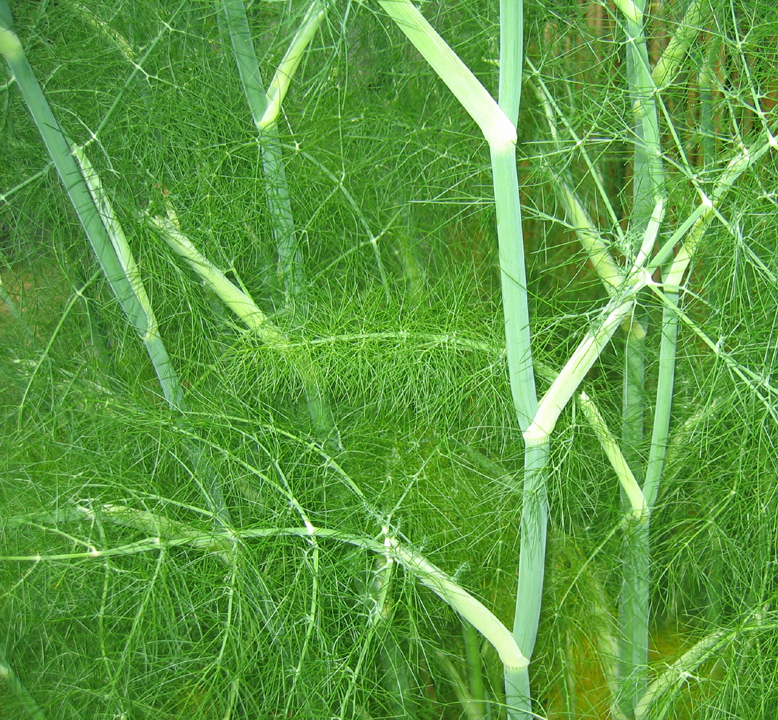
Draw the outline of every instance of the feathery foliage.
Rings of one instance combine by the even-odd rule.
[[[442,82],[447,69],[413,47],[426,28],[408,2],[275,3],[179,0],[0,2],[0,51],[8,61],[0,85],[0,409],[3,418],[0,470],[0,715],[40,718],[515,718],[529,711],[552,718],[772,718],[778,706],[776,648],[776,308],[778,301],[776,174],[778,13],[761,0],[673,2],[661,5],[544,0],[523,8],[524,68],[505,70],[521,49],[500,36],[500,2],[425,3],[417,8],[459,64],[456,82]],[[145,346],[102,271],[27,104],[14,54],[20,47],[85,177],[101,187],[100,224],[119,223],[184,403],[171,407]],[[529,523],[548,499],[547,537],[536,568],[541,617],[524,617],[516,573]],[[200,261],[173,253],[159,227],[189,240]],[[523,254],[506,261],[506,225],[497,228],[494,198]],[[219,482],[224,512],[209,502],[204,477]],[[517,167],[520,207],[505,189]],[[502,22],[520,22],[514,4],[504,2]],[[510,294],[526,287],[525,317]],[[530,659],[525,685],[510,688]]]

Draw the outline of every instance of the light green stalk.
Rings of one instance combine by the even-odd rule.
[[[741,175],[771,149],[777,148],[771,133],[768,141],[756,149],[744,148],[730,162],[722,175],[718,180],[710,196],[703,196],[702,203],[669,241],[676,244],[684,232],[689,231],[676,256],[664,269],[662,298],[664,303],[656,407],[650,453],[644,486],[644,491],[649,507],[653,506],[657,497],[666,454],[674,376],[678,318],[682,316],[678,308],[679,296],[682,281],[692,259],[708,227],[717,213],[716,207]],[[663,248],[651,265],[656,266],[667,260]]]
[[[589,170],[589,176],[597,189],[601,201],[611,221],[612,227],[618,238],[623,241],[624,233],[619,223],[619,219],[609,197],[595,164],[586,148],[585,139],[578,134],[573,124],[567,119],[544,81],[539,69],[534,65],[531,59],[527,57],[527,65],[531,71],[537,84],[536,93],[544,109],[553,141],[558,151],[564,151],[559,141],[559,133],[557,127],[557,118],[561,121]],[[554,177],[558,176],[554,172]]]
[[[681,231],[689,231],[675,258],[664,267],[662,297],[664,305],[656,409],[651,448],[644,487],[644,492],[649,508],[655,504],[666,454],[674,376],[677,328],[678,320],[682,315],[678,308],[681,284],[691,261],[708,227],[717,213],[716,207],[741,175],[771,149],[776,149],[776,144],[771,133],[767,142],[756,148],[744,148],[729,163],[723,174],[718,180],[710,196],[703,196],[702,203],[670,240],[676,244],[681,236]],[[652,264],[657,266],[663,259],[657,256]]]
[[[606,242],[586,211],[583,204],[573,189],[573,180],[569,172],[559,173],[544,157],[542,159],[544,167],[550,175],[554,189],[565,210],[569,226],[574,230],[596,272],[603,282],[607,292],[613,297],[625,280],[625,272],[621,265],[615,262]],[[564,155],[564,149],[559,139],[557,120],[559,118],[583,155],[592,178],[611,219],[613,226],[619,234],[621,230],[618,219],[593,163],[589,157],[584,144],[572,125],[564,116],[549,89],[532,61],[528,59],[527,63],[535,77],[535,92],[543,108],[555,149],[559,155]]]
[[[651,73],[644,27],[645,0],[619,0],[618,7],[624,12],[626,29],[627,77],[633,105],[635,141],[633,160],[633,205],[630,223],[632,231],[641,235],[649,224],[653,209],[662,202],[665,193],[654,79]],[[626,531],[623,541],[623,582],[619,605],[620,637],[620,675],[622,679],[621,709],[627,717],[632,717],[636,701],[643,693],[647,684],[648,660],[648,520]],[[645,394],[645,344],[646,330],[643,308],[638,304],[633,313],[625,347],[625,361],[622,412],[622,438],[627,459],[634,469],[641,467],[640,452],[643,441]],[[683,56],[681,51],[667,56],[669,68],[671,58]],[[628,506],[628,499],[622,494],[622,507]],[[639,251],[633,248],[633,259]]]
[[[483,705],[473,698],[468,682],[464,679],[457,668],[454,664],[449,656],[438,650],[436,654],[439,662],[448,673],[452,682],[457,699],[464,712],[464,717],[468,720],[483,720]]]
[[[660,91],[670,85],[680,69],[681,64],[692,42],[698,37],[701,26],[705,23],[711,8],[709,0],[692,0],[684,16],[655,66],[652,73],[653,82]]]
[[[676,359],[679,293],[677,289],[668,292],[666,287],[665,293],[668,303],[663,309],[658,377],[656,395],[656,403],[649,458],[643,488],[649,508],[653,508],[658,494],[667,448],[674,382]]]
[[[145,321],[143,333],[136,327],[151,359],[166,400],[174,409],[183,410],[184,406],[183,390],[159,332],[158,324],[140,275],[139,269],[127,241],[125,233],[105,192],[100,179],[84,151],[77,146],[73,146],[73,153],[92,199],[98,216],[106,231],[115,255],[123,274],[129,283],[134,301],[140,308]]]
[[[13,20],[7,0],[0,0],[0,52],[6,57],[34,121],[39,131],[108,282],[129,321],[144,343],[166,400],[173,410],[186,413],[183,391],[160,334],[155,316],[124,233],[97,175],[83,150],[75,146],[58,123],[27,59],[13,25]],[[217,477],[199,448],[189,446],[197,481],[213,514],[223,523],[229,524],[229,516]]]
[[[391,631],[392,611],[389,594],[394,572],[395,564],[389,557],[376,558],[374,568],[371,572],[372,577],[367,580],[365,592],[369,605],[369,617],[371,626],[376,632],[380,646],[378,651],[386,685],[389,692],[394,718],[406,718],[412,720],[416,717],[416,708],[410,683],[407,664],[400,647]]]
[[[490,146],[515,144],[517,135],[514,124],[479,81],[409,0],[380,0],[379,4],[392,19],[447,86],[478,125]],[[518,110],[518,96],[514,96],[516,111]]]
[[[711,39],[698,75],[698,86],[700,101],[700,131],[702,138],[702,150],[703,166],[706,170],[712,167],[715,159],[715,144],[712,89],[713,65],[715,54],[718,50],[719,44],[716,40]]]
[[[667,707],[657,707],[660,701],[668,702],[668,696],[687,684],[690,677],[694,677],[697,668],[712,657],[716,657],[735,637],[737,633],[730,631],[720,630],[712,633],[699,641],[666,669],[649,685],[644,694],[639,700],[635,709],[635,720],[649,720],[653,718],[662,718],[666,713]]]
[[[648,223],[652,210],[663,195],[663,175],[660,150],[658,120],[654,93],[655,85],[650,71],[646,41],[643,28],[645,0],[624,0],[617,5],[625,15],[627,40],[626,48],[628,85],[633,104],[635,143],[633,158],[633,206],[630,225],[635,236],[641,235]],[[640,450],[643,441],[645,370],[645,319],[639,306],[632,317],[627,333],[623,390],[622,435],[626,454],[633,467],[639,468]]]
[[[643,12],[645,8],[645,0],[638,0],[634,3],[629,0],[622,0],[618,6],[625,11],[626,23],[627,76],[633,104],[635,139],[633,178],[633,203],[631,227],[641,236],[654,207],[665,195],[656,98],[656,87],[650,69],[646,39],[643,26]],[[635,12],[627,12],[623,5],[631,5]]]
[[[506,147],[490,143],[497,215],[504,318],[509,371],[515,410],[522,432],[526,431],[537,411],[537,397],[532,356],[525,261],[515,142]],[[548,436],[538,442],[525,440],[520,553],[513,631],[514,638],[526,657],[532,658],[537,635],[542,602],[547,536],[548,505],[547,486],[549,442]],[[514,126],[518,121],[523,71],[523,0],[500,0],[500,56],[499,105]],[[529,671],[525,670],[514,677],[506,672],[506,689],[510,709],[512,699],[518,713],[509,713],[518,717],[529,717],[532,710]]]
[[[714,167],[716,149],[713,92],[714,64],[720,45],[718,37],[711,35],[708,40],[703,59],[698,75],[698,85],[700,112],[701,151],[703,168],[706,173]],[[719,625],[722,610],[723,584],[723,571],[724,565],[720,543],[714,523],[710,523],[709,538],[706,547],[708,580],[705,585],[706,601],[706,615],[709,622],[714,625]]]
[[[72,153],[72,144],[59,125],[26,57],[12,24],[0,27],[0,51],[5,57],[15,77],[29,110],[66,189],[69,197],[84,228],[110,285],[132,325],[141,337],[149,330],[149,321],[141,302],[136,296],[115,252],[108,234]],[[0,22],[5,23],[10,14],[7,0],[0,0]]]
[[[646,499],[639,485],[616,440],[610,431],[604,419],[596,406],[586,393],[582,391],[579,396],[579,404],[598,437],[599,441],[615,472],[623,491],[628,499],[630,507],[630,514],[639,520],[648,515],[649,509]]]
[[[625,567],[623,575],[623,583],[628,587],[622,589],[622,598],[626,595],[630,598],[630,605],[620,607],[629,615],[629,621],[641,627],[645,626],[647,633],[649,608],[647,602],[642,602],[643,594],[640,585],[643,577],[647,577],[649,556],[646,551],[648,542],[650,513],[645,496],[619,446],[596,407],[583,391],[579,403],[590,424],[593,426],[602,446],[614,469],[621,485],[623,495],[627,500],[627,508],[623,524],[625,532],[624,552],[622,556],[622,562]],[[640,656],[631,655],[627,658],[621,653],[620,657],[621,663],[628,659],[639,666]],[[629,677],[633,681],[637,678]]]

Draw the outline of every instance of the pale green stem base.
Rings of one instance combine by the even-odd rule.
[[[622,548],[622,588],[619,611],[621,632],[620,643],[620,686],[619,705],[626,718],[633,718],[636,705],[648,687],[648,638],[649,616],[649,523],[647,519],[627,523]]]
[[[549,440],[534,444],[527,443],[525,447],[525,470],[521,526],[521,540],[518,583],[513,631],[514,637],[523,655],[531,660],[537,636],[542,600],[547,533],[548,504],[546,478],[548,468]],[[512,720],[528,720],[531,716],[531,707],[528,669],[523,669],[516,679],[519,704],[515,706],[519,711],[511,716]]]

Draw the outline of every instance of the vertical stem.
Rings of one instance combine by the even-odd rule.
[[[491,150],[496,204],[506,343],[511,390],[518,421],[522,431],[527,429],[537,408],[537,402],[530,344],[529,320],[515,146],[506,150]],[[522,497],[521,539],[518,583],[513,634],[522,652],[530,660],[537,633],[543,587],[547,513],[546,466],[548,455],[548,440],[535,445],[525,443],[525,473]],[[511,718],[529,717],[531,710],[529,673],[526,667],[510,678],[506,675],[506,700]]]
[[[654,84],[650,69],[644,26],[645,0],[634,0],[633,8],[638,12],[626,16],[627,52],[627,73],[634,114],[635,149],[633,159],[633,203],[631,227],[638,244],[648,224],[654,207],[665,192]],[[629,525],[625,531],[622,562],[623,575],[619,609],[620,636],[619,669],[623,684],[620,701],[621,709],[628,718],[633,717],[634,707],[647,684],[648,660],[648,569],[649,563],[648,520],[637,525]],[[643,436],[645,380],[645,329],[638,304],[626,344],[622,420],[622,433],[626,456],[634,472],[639,478],[640,452]],[[622,507],[626,508],[626,500],[622,494]]]
[[[649,522],[647,514],[644,519],[627,522],[622,548],[623,580],[619,619],[623,622],[621,630],[627,641],[620,649],[621,668],[624,673],[621,677],[621,709],[628,718],[634,717],[634,709],[648,687],[648,640],[649,604]]]
[[[500,0],[500,58],[499,91],[498,101],[502,110],[513,124],[517,125],[521,94],[521,86],[523,63],[523,0]]]
[[[640,605],[637,595],[639,583],[636,578],[636,563],[640,555],[637,537],[633,535],[633,525],[627,524],[622,542],[622,580],[618,611],[620,632],[618,640],[619,653],[618,674],[622,681],[620,704],[625,715],[630,718],[631,697],[640,697],[631,685],[636,663],[640,664],[643,631],[638,620]],[[640,309],[638,305],[626,338],[622,415],[622,441],[625,458],[639,483],[643,463],[640,452],[644,435],[645,379],[645,330],[637,315]],[[621,493],[621,512],[630,512],[630,503],[622,486]]]
[[[643,23],[626,18],[626,30],[627,74],[633,105],[635,141],[633,180],[633,206],[631,226],[635,232],[636,242],[639,243],[657,201],[664,196],[664,177],[660,147],[660,137],[655,96],[656,88],[651,74]],[[645,0],[636,0],[635,4],[640,11],[641,17],[645,8]]]
[[[622,413],[622,437],[625,456],[634,474],[640,466],[640,450],[643,440],[643,431],[645,396],[645,327],[639,318],[634,317],[627,334],[625,349],[625,359]]]
[[[674,309],[678,307],[679,297],[678,292],[669,291],[664,294],[672,307],[665,306],[663,311],[658,380],[656,398],[656,407],[652,432],[650,453],[643,490],[649,510],[655,505],[666,455],[673,393],[677,342],[678,316]]]
[[[700,130],[702,138],[702,153],[703,167],[707,169],[712,167],[715,159],[715,143],[713,110],[712,89],[713,63],[719,44],[715,39],[711,38],[708,45],[702,67],[699,73],[698,82],[700,101]]]
[[[537,409],[537,402],[530,339],[529,312],[527,298],[527,288],[515,144],[502,148],[492,148],[491,155],[496,208],[503,307],[509,375],[512,395],[521,432],[527,429]]]
[[[275,120],[266,125],[264,116],[269,104],[269,98],[265,91],[245,10],[243,0],[221,0],[237,66],[251,115],[258,132],[258,141],[261,151],[268,207],[272,221],[271,225],[287,300],[303,318],[308,314],[305,296],[306,285],[294,222],[277,124]]]
[[[525,462],[522,501],[520,558],[513,633],[517,643],[523,654],[531,660],[536,640],[542,601],[546,547],[548,504],[546,480],[548,471],[549,442],[547,437],[539,442],[525,442]],[[530,717],[531,705],[528,669],[521,677],[521,698],[523,702],[520,708],[526,713],[517,717]]]
[[[468,674],[468,682],[470,697],[472,701],[468,715],[469,720],[484,720],[487,716],[486,698],[484,686],[480,648],[480,638],[475,628],[468,621],[463,621],[463,633]]]
[[[303,264],[296,231],[277,124],[274,122],[260,131],[259,140],[262,156],[267,200],[272,220],[271,224],[287,303],[293,308],[295,316],[300,320],[304,320],[308,317],[307,287]]]
[[[507,149],[493,147],[491,152],[497,217],[503,305],[510,384],[517,417],[522,433],[528,428],[538,408],[532,357],[520,202],[515,145],[511,144]],[[525,470],[523,486],[519,572],[513,633],[521,652],[531,660],[537,634],[543,589],[548,507],[546,482],[549,442],[545,438],[539,442],[525,442]],[[523,0],[501,0],[499,105],[512,123],[517,124],[520,102],[523,61]],[[506,672],[506,700],[511,718],[527,718],[531,716],[531,696],[528,667],[513,675]]]
[[[576,720],[577,716],[577,671],[575,653],[572,641],[570,630],[566,629],[564,632],[564,639],[560,638],[560,644],[564,645],[560,649],[561,660],[563,667],[563,674],[562,689],[564,710],[566,714],[565,717],[571,720]]]
[[[416,708],[410,682],[407,662],[391,630],[392,612],[388,595],[392,576],[393,564],[389,563],[385,557],[376,557],[372,580],[367,581],[365,590],[368,600],[371,604],[370,618],[372,627],[376,630],[379,646],[380,663],[383,671],[383,679],[390,696],[390,702],[395,719],[413,720],[416,716]]]

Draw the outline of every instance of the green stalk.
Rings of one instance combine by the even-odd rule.
[[[182,412],[184,405],[183,390],[159,332],[157,321],[141,278],[140,273],[122,227],[106,194],[99,177],[84,151],[75,145],[72,152],[93,202],[98,216],[107,233],[116,258],[121,266],[123,277],[127,279],[132,289],[132,297],[141,308],[145,322],[145,331],[141,333],[140,329],[136,327],[150,357],[168,405]]]
[[[658,495],[661,477],[667,452],[676,358],[680,284],[695,250],[714,215],[714,208],[736,180],[773,143],[769,142],[755,154],[746,149],[731,161],[727,169],[714,188],[712,201],[706,197],[705,211],[697,217],[689,236],[682,246],[676,259],[665,267],[663,275],[663,298],[664,302],[656,406],[650,453],[644,487],[644,491],[649,508],[653,507]],[[709,606],[715,617],[719,599],[709,592]],[[710,581],[714,588],[719,574],[714,571],[718,565],[715,555],[711,563],[715,575]]]
[[[658,378],[656,394],[656,405],[652,433],[650,452],[643,489],[648,507],[653,508],[657,497],[667,450],[676,362],[679,293],[677,289],[671,291],[665,285],[665,296],[669,304],[663,308]]]
[[[653,82],[660,91],[670,85],[680,69],[681,64],[691,44],[697,37],[701,27],[708,17],[711,6],[709,0],[692,0],[676,30],[654,68],[652,74]]]
[[[124,312],[139,335],[143,336],[148,330],[149,321],[143,308],[122,268],[96,207],[72,153],[72,143],[59,125],[26,57],[14,29],[9,7],[7,0],[0,0],[0,51],[5,57],[15,77],[20,90],[52,160],[68,193],[69,198],[90,241],[103,271]]]
[[[366,584],[365,593],[370,605],[370,624],[375,629],[380,646],[378,650],[384,679],[390,693],[393,716],[398,719],[405,718],[412,720],[416,717],[416,708],[408,675],[408,667],[400,647],[391,631],[392,611],[389,590],[393,577],[394,563],[386,558],[376,558],[372,576]]]
[[[583,390],[579,396],[579,404],[588,421],[595,431],[603,449],[617,475],[621,487],[628,500],[629,514],[637,519],[641,519],[649,513],[649,506],[628,462],[617,442],[606,425],[605,421],[595,404]]]
[[[463,634],[468,675],[469,696],[472,702],[468,716],[474,720],[485,720],[487,713],[486,697],[483,679],[482,665],[480,649],[480,640],[474,627],[469,622],[463,622]]]
[[[508,147],[492,148],[491,154],[497,223],[502,289],[502,295],[509,374],[514,405],[521,430],[526,430],[535,414],[537,402],[530,341],[529,312],[527,300],[527,288],[515,145],[511,143]]]
[[[452,682],[457,699],[463,709],[466,720],[483,720],[483,706],[472,697],[468,683],[464,680],[452,661],[449,656],[438,650],[436,654],[440,663],[448,673]]]
[[[702,138],[702,151],[703,167],[707,169],[711,168],[715,160],[715,143],[712,93],[713,59],[718,48],[718,43],[711,39],[707,48],[704,61],[698,76],[698,88],[700,99],[700,131]]]
[[[493,145],[491,153],[497,219],[507,356],[514,405],[521,430],[526,432],[538,408],[532,356],[525,262],[515,143],[507,147]],[[548,436],[539,440],[527,440],[525,435],[520,551],[513,634],[524,655],[531,660],[537,636],[542,600],[547,537],[548,504],[547,481],[550,442]],[[523,0],[500,0],[500,61],[499,106],[514,125],[518,122],[523,70]],[[527,668],[515,676],[506,672],[506,691],[510,717],[530,718],[532,709],[529,673]]]
[[[618,5],[630,4],[636,12],[626,13],[627,55],[627,74],[634,115],[635,144],[633,178],[633,204],[631,227],[641,235],[657,202],[664,198],[664,174],[662,164],[657,108],[655,94],[656,88],[650,69],[646,39],[643,26],[643,15],[646,0],[623,0]]]
[[[627,500],[623,525],[625,531],[622,561],[625,566],[622,598],[628,597],[629,603],[620,607],[627,619],[637,628],[645,629],[645,639],[634,629],[632,638],[648,644],[648,596],[643,591],[641,580],[648,574],[648,544],[650,511],[647,500],[619,446],[596,407],[585,393],[581,391],[579,404],[594,430],[620,481],[623,495]],[[636,674],[639,672],[641,656],[637,653],[626,655],[621,653],[620,661],[631,660]],[[637,682],[638,677],[629,676],[625,682]],[[627,649],[631,650],[636,646],[628,645]]]
[[[647,674],[648,652],[648,608],[642,592],[641,577],[648,583],[648,528],[646,519],[645,529],[642,524],[630,524],[626,526],[622,542],[622,584],[620,592],[618,609],[619,625],[619,652],[618,673],[620,684],[619,706],[627,718],[631,718],[635,698],[641,696]],[[645,331],[639,306],[628,330],[625,348],[622,410],[622,440],[630,465],[636,469],[642,467],[640,448],[643,443],[643,434],[645,399]],[[626,511],[629,501],[622,489],[622,512]]]
[[[643,489],[649,509],[653,507],[658,493],[667,448],[676,359],[679,289],[665,283],[664,288],[668,303],[663,309],[662,332],[656,401],[650,452]],[[707,17],[709,6],[701,0],[693,0],[682,21],[652,73],[652,81],[660,88],[666,87],[677,72],[690,44],[699,31],[699,26]],[[709,56],[706,56],[706,63],[699,75],[701,110],[701,130],[703,137],[703,154],[705,167],[710,167],[713,161],[713,144]]]
[[[559,172],[543,157],[543,166],[549,173],[559,200],[563,204],[569,225],[575,232],[593,265],[596,272],[604,283],[606,291],[611,295],[623,284],[625,274],[622,266],[615,262],[604,239],[590,218],[581,201],[573,189],[574,183],[569,170]],[[559,140],[559,131],[557,125],[557,118],[561,119],[562,123],[584,159],[614,228],[620,238],[623,239],[623,233],[617,217],[594,164],[586,150],[584,142],[562,112],[541,75],[529,58],[527,63],[535,78],[534,86],[536,95],[543,107],[556,154],[564,155],[565,151]]]
[[[740,630],[734,631],[718,630],[703,638],[687,651],[654,680],[636,705],[635,714],[635,720],[649,720],[653,717],[663,718],[667,710],[657,706],[666,696],[676,692],[688,683],[690,677],[695,677],[695,671],[705,662],[714,657],[719,656],[725,647],[731,643]]]
[[[58,123],[27,59],[14,29],[13,20],[7,0],[0,0],[0,52],[6,57],[34,121],[39,131],[108,282],[129,321],[144,343],[166,400],[173,410],[185,415],[187,410],[181,385],[158,329],[158,324],[124,233],[97,175],[83,150],[75,146]],[[229,524],[229,516],[217,477],[200,449],[190,445],[189,449],[195,472],[195,479],[215,517],[223,524]]]
[[[633,162],[633,206],[630,226],[640,235],[649,226],[652,213],[658,204],[663,204],[664,184],[654,80],[651,73],[644,27],[645,0],[619,0],[618,6],[625,14],[627,41],[627,75],[634,114],[635,147]],[[620,706],[627,718],[633,717],[635,702],[644,693],[648,680],[648,552],[648,518],[628,527],[623,539],[622,586],[619,604],[620,641],[619,656],[619,672],[622,682]],[[640,468],[640,449],[643,443],[645,395],[645,343],[646,329],[641,304],[637,303],[626,341],[622,413],[622,439],[628,463],[635,469]],[[622,493],[622,507],[628,507],[628,498]],[[669,62],[679,53],[667,55]],[[650,252],[651,248],[641,248]]]

